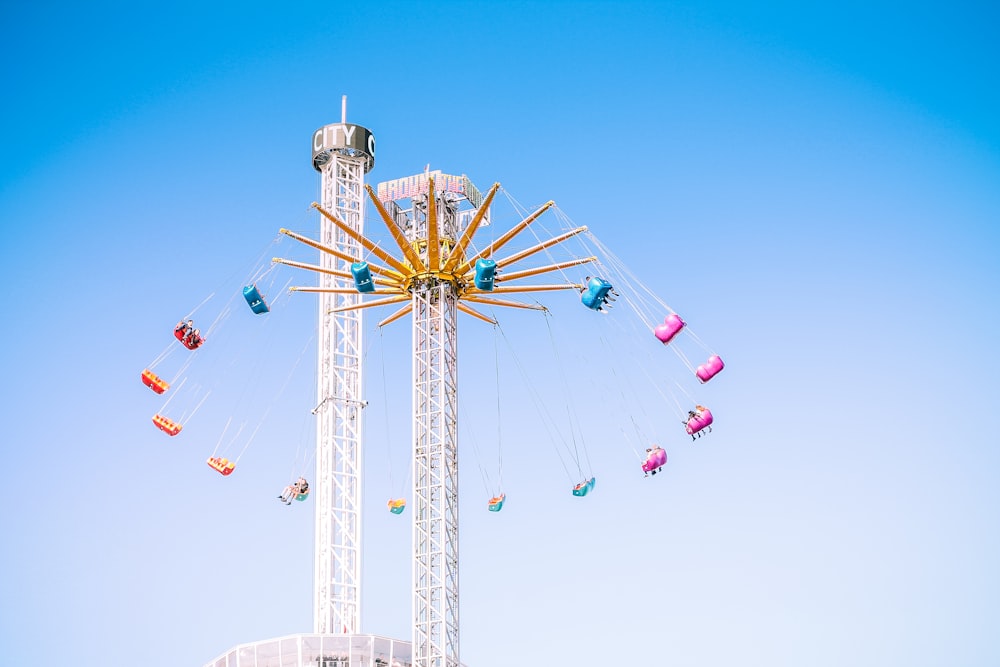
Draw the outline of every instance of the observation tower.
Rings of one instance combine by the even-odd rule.
[[[324,219],[321,223],[320,243],[336,252],[320,252],[320,264],[316,270],[319,280],[317,403],[312,413],[317,417],[314,607],[314,632],[352,634],[360,632],[362,417],[362,311],[342,308],[359,302],[359,293],[345,293],[350,262],[360,254],[360,244]],[[364,176],[375,164],[375,138],[367,128],[346,123],[346,98],[342,110],[342,123],[322,127],[313,134],[312,165],[321,174],[321,200],[324,208],[332,211],[358,234],[364,231]]]
[[[577,284],[520,284],[520,280],[595,260],[590,256],[528,269],[497,272],[586,230],[581,226],[502,258],[497,253],[555,203],[547,202],[481,250],[468,253],[475,232],[489,221],[490,206],[501,185],[495,183],[484,197],[468,178],[431,171],[379,184],[377,191],[363,182],[375,159],[375,138],[367,128],[346,123],[346,100],[340,123],[322,127],[313,134],[312,164],[321,174],[321,203],[313,204],[322,216],[320,238],[316,241],[285,229],[281,232],[320,251],[320,264],[313,265],[277,258],[273,261],[317,273],[318,286],[292,287],[292,291],[319,293],[319,328],[317,416],[316,537],[313,635],[296,635],[237,646],[205,667],[356,667],[459,667],[459,521],[457,447],[458,402],[457,349],[459,312],[494,325],[494,319],[476,309],[479,305],[545,310],[544,306],[508,300],[506,294],[584,288]],[[368,308],[394,304],[397,308],[378,323],[380,327],[412,315],[413,356],[412,487],[412,642],[360,634],[360,604],[363,371],[362,312]],[[365,193],[398,249],[396,256],[364,235]]]

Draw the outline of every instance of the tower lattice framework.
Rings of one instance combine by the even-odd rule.
[[[314,587],[314,632],[355,634],[361,631],[361,553],[363,385],[362,349],[363,311],[353,308],[360,302],[360,295],[347,289],[353,282],[343,274],[349,275],[350,258],[360,255],[360,245],[356,239],[327,219],[321,218],[320,243],[338,253],[321,253],[319,279],[317,405],[314,411],[317,418],[315,558]],[[343,150],[329,150],[319,161],[322,205],[360,235],[364,230],[364,175],[371,165],[371,156]]]
[[[458,666],[459,645],[458,488],[457,443],[458,382],[457,377],[457,311],[458,295],[454,283],[429,273],[412,282],[413,350],[413,547],[413,648],[415,665]],[[437,235],[429,233],[426,225],[439,223],[426,215],[426,199],[423,206],[415,202],[409,240],[420,248],[420,240]],[[440,237],[457,238],[457,208],[443,198],[435,202],[440,221]],[[426,250],[431,244],[425,244],[422,259],[427,267],[433,262]]]

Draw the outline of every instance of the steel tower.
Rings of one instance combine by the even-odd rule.
[[[360,246],[356,240],[323,217],[320,244],[336,252],[322,252],[319,269],[318,358],[317,404],[313,411],[317,418],[315,560],[314,589],[314,633],[360,633],[361,584],[362,436],[362,311],[350,308],[359,302],[360,294],[342,289],[352,284],[348,271],[352,258],[359,256]],[[355,232],[364,233],[364,175],[374,166],[374,136],[364,127],[346,124],[346,107],[340,124],[327,125],[313,133],[313,166],[321,173],[321,199],[323,208],[331,211]]]
[[[456,199],[436,199],[432,194],[414,199],[409,238],[411,245],[421,249],[421,261],[428,270],[416,276],[411,284],[413,324],[413,439],[414,503],[412,580],[414,617],[413,638],[414,662],[418,665],[458,665],[459,637],[457,414],[457,324],[458,284],[441,277],[440,239],[458,238],[458,207]]]

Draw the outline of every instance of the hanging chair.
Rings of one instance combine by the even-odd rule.
[[[230,475],[233,471],[235,467],[235,462],[230,461],[226,458],[214,457],[208,457],[207,464],[224,476]]]
[[[401,498],[399,499],[390,499],[387,504],[390,512],[394,514],[400,514],[404,511],[406,503],[405,499]]]
[[[147,369],[142,372],[141,377],[143,383],[153,391],[158,394],[162,394],[169,388],[169,384]]]
[[[157,414],[153,416],[152,420],[155,425],[170,436],[176,436],[182,429],[183,426],[161,415]]]

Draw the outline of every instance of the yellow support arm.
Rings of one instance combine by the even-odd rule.
[[[361,294],[356,288],[327,288],[307,286],[294,286],[288,288],[290,292],[322,293],[341,294]],[[375,290],[364,294],[371,294],[383,295],[392,294],[401,294],[405,292],[400,287],[399,289]]]
[[[353,275],[349,273],[325,268],[320,266],[297,262],[280,258],[273,258],[272,262],[325,274],[333,275],[334,276],[353,280]],[[373,282],[378,285],[393,287],[399,287],[400,283],[397,281],[388,280],[380,278],[373,278]]]
[[[507,294],[562,290],[575,289],[579,290],[581,287],[575,284],[559,284],[557,285],[531,285],[506,287],[498,286],[491,291],[483,291],[473,288],[467,288],[462,297],[471,299],[481,294]]]
[[[345,272],[329,269],[315,265],[298,262],[275,257],[271,259],[273,263],[278,263],[295,268],[299,268],[335,276],[340,278],[353,279],[352,274]]]
[[[572,230],[542,242],[508,257],[497,261],[497,269],[510,265],[540,251],[550,247],[587,230],[586,225]]]
[[[498,324],[495,320],[479,312],[467,305],[460,302],[458,302],[457,306],[459,310],[479,319],[493,325]]]
[[[381,260],[385,262],[401,274],[405,275],[411,272],[408,268],[393,257],[378,247],[378,246],[324,209],[317,203],[313,202],[312,207],[316,208],[319,212],[342,231],[353,239],[357,241],[367,250],[371,252]]]
[[[287,229],[283,228],[278,231],[283,234],[288,236],[309,246],[348,262],[354,263],[357,259],[347,254],[325,245],[307,237],[297,234]],[[387,276],[402,282],[404,275],[385,267],[369,263],[369,268],[372,272]]]
[[[381,327],[391,323],[403,317],[412,311],[412,302],[411,302],[388,317],[379,322],[377,326]]]
[[[535,305],[496,299],[483,298],[476,296],[467,296],[463,300],[490,305],[545,311],[549,310],[544,306],[536,304]]]
[[[551,265],[509,273],[502,276],[498,274],[495,279],[496,283],[507,282],[556,270],[560,270],[574,266],[594,261],[598,258],[594,256],[585,258],[577,259]]]
[[[369,301],[349,306],[343,306],[329,310],[328,313],[336,313],[380,306],[411,299],[409,294],[403,295],[381,299],[374,301]]]
[[[463,256],[467,247],[482,221],[491,204],[493,198],[501,185],[498,183],[494,183],[472,220],[463,232],[458,242],[452,250],[442,270],[446,273],[453,271],[456,266]]]
[[[441,252],[440,245],[434,176],[428,177],[429,189],[428,199],[427,244],[428,267],[431,272],[437,272],[440,268],[440,256]]]
[[[466,273],[475,263],[475,261],[483,257],[489,256],[507,243],[536,219],[549,208],[554,205],[554,201],[550,200],[534,212],[520,222],[485,249],[466,261],[455,271],[456,275],[461,275]]]
[[[419,256],[406,239],[404,235],[395,222],[378,199],[374,190],[370,185],[366,184],[366,188],[371,199],[396,243],[399,247],[404,257],[414,269],[418,273],[426,271],[426,267],[423,263]]]

